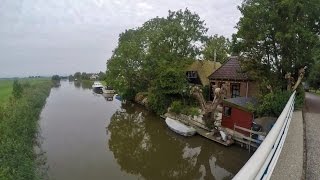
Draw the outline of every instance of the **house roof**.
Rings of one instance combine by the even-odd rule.
[[[234,56],[231,56],[223,65],[209,76],[210,81],[211,80],[215,79],[228,80],[249,80],[248,76],[246,73],[242,73],[241,70],[240,61],[239,63],[238,57]]]
[[[258,105],[258,100],[256,98],[252,97],[238,97],[234,98],[224,99],[223,102],[224,105],[232,106],[245,111],[250,111],[255,107]]]
[[[195,60],[187,69],[187,71],[197,71],[199,77],[202,84],[203,85],[209,85],[209,81],[208,76],[214,72],[216,70],[221,67],[221,63],[220,62],[216,62],[205,60]]]

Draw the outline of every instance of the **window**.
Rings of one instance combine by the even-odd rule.
[[[187,77],[190,78],[197,78],[197,72],[195,71],[188,71],[187,73]]]
[[[229,116],[227,117],[231,116],[231,107],[226,106],[225,105],[224,110],[223,112],[224,116]]]
[[[231,98],[239,97],[240,95],[240,84],[238,83],[234,83],[236,84],[231,84]]]

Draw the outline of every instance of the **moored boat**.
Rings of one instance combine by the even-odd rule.
[[[92,86],[93,89],[102,89],[103,87],[103,86],[99,81],[95,81],[93,85]]]
[[[171,130],[181,135],[186,136],[191,136],[195,134],[197,130],[192,127],[188,126],[177,120],[175,120],[171,118],[167,117],[165,120],[166,123]]]
[[[105,86],[107,87],[103,88],[103,93],[106,94],[115,94],[115,90],[110,86]]]

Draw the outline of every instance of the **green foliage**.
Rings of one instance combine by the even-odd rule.
[[[181,102],[182,101],[173,101],[170,107],[170,111],[178,114],[182,112],[183,106]]]
[[[12,80],[0,80],[0,105],[6,102],[7,102],[7,101],[12,93],[12,88],[13,90],[12,86],[13,84]]]
[[[61,79],[59,75],[53,75],[51,79],[54,81],[60,81],[60,79]]]
[[[37,122],[42,108],[45,103],[46,98],[49,94],[51,86],[51,82],[47,79],[45,82],[37,83],[30,83],[29,87],[25,87],[24,92],[24,96],[19,99],[11,99],[11,101],[0,108],[0,133],[1,131],[0,140],[0,179],[39,179],[36,173],[36,169],[37,167],[35,161],[34,144],[36,136],[38,124]]]
[[[214,60],[214,53],[216,50],[216,58],[217,62],[223,63],[226,59],[228,55],[229,53],[230,55],[230,48],[231,44],[228,38],[226,38],[223,36],[218,36],[217,34],[215,35],[210,37],[207,41],[205,45],[205,48],[203,52],[204,58],[206,60]]]
[[[101,81],[105,81],[106,79],[106,74],[103,72],[101,70],[98,74],[100,82]]]
[[[252,78],[260,79],[277,79],[277,81],[271,81],[270,84],[275,88],[279,88],[286,84],[284,77],[285,73],[291,72],[297,80],[298,69],[305,66],[312,67],[313,61],[312,52],[315,46],[319,42],[320,24],[320,1],[314,0],[307,1],[303,0],[296,0],[292,1],[282,0],[275,1],[263,0],[248,0],[243,2],[239,9],[243,15],[237,25],[238,32],[233,37],[233,51],[244,56],[246,58],[243,62],[245,69],[250,72]]]
[[[14,80],[13,85],[13,89],[12,93],[14,98],[18,99],[21,98],[23,92],[23,88],[21,84],[20,84],[18,80]]]
[[[196,116],[200,115],[199,110],[199,108],[195,107],[186,106],[183,110],[182,113],[187,115]]]
[[[307,81],[312,88],[317,90],[320,89],[320,42],[318,42],[318,43],[314,49],[313,48],[313,52],[312,56],[315,63],[312,67],[309,67],[310,69],[309,77],[308,77]]]
[[[172,101],[171,97],[168,96],[168,95],[157,93],[156,91],[152,90],[149,92],[148,99],[148,103],[151,109],[157,113],[158,114],[162,114],[166,112],[167,111],[167,107],[169,107],[169,106]]]
[[[257,109],[257,112],[258,116],[271,116],[278,117],[281,113],[287,102],[288,101],[291,94],[290,92],[286,91],[275,91],[277,92],[267,94],[261,99],[260,104]]]
[[[199,16],[187,10],[173,12],[169,11],[169,15],[165,18],[154,18],[146,22],[140,27],[136,29],[130,29],[120,34],[118,45],[114,51],[112,56],[107,63],[106,80],[107,84],[112,86],[121,95],[128,99],[132,99],[135,93],[148,91],[148,101],[152,109],[158,113],[164,112],[171,103],[172,100],[186,92],[186,87],[187,83],[184,70],[200,53],[200,48],[194,44],[199,43],[203,43],[206,39],[204,35],[208,29],[204,27],[204,22],[200,20]]]
[[[81,78],[81,72],[76,72],[74,75],[74,79],[80,80]]]
[[[295,109],[301,109],[303,107],[305,99],[305,93],[304,89],[302,85],[300,85],[297,89],[295,101]]]
[[[180,101],[176,100],[177,101],[173,101],[170,106],[170,111],[175,113],[177,114],[181,114],[179,113],[187,115],[196,116],[200,114],[199,111],[200,110],[196,107],[191,106],[186,104],[184,104]]]
[[[205,85],[207,86],[203,86],[202,89],[202,94],[204,98],[205,101],[209,101],[210,99],[210,89],[209,85]]]

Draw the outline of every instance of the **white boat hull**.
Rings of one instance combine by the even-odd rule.
[[[92,86],[93,89],[102,89],[104,86],[99,82],[97,81],[96,80]]]
[[[165,120],[166,123],[171,130],[181,135],[186,136],[193,136],[196,132],[196,130],[192,127],[186,125],[176,120],[172,119],[168,117]]]

